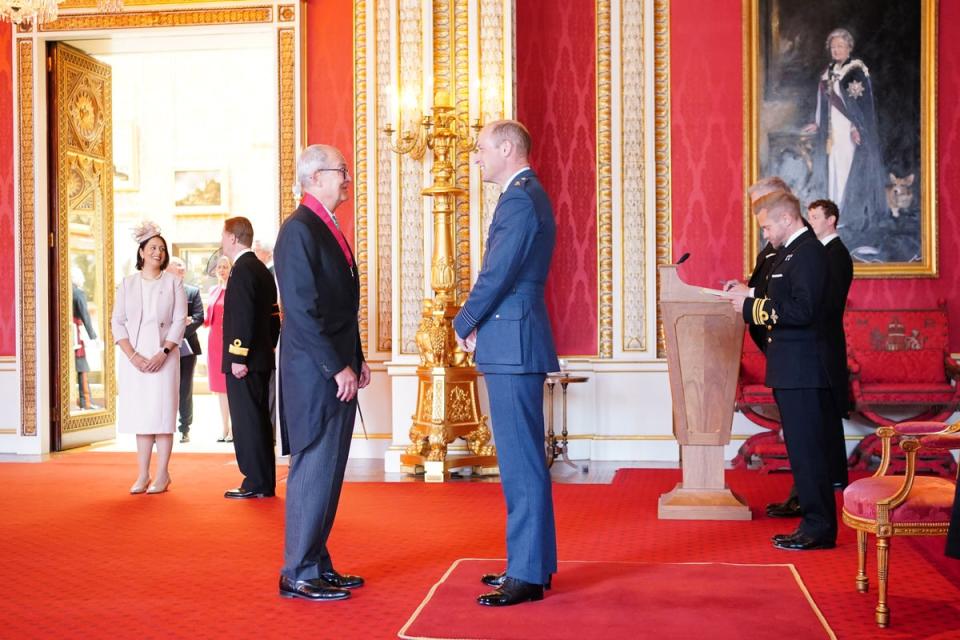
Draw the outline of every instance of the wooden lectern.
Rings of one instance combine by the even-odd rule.
[[[724,445],[729,444],[744,330],[743,320],[727,300],[685,283],[678,277],[676,265],[660,265],[658,269],[660,284],[659,299],[664,327],[673,410],[674,434],[681,447],[682,482],[671,491],[659,497],[658,518],[666,519],[750,520],[751,510],[742,499],[727,488],[724,475]]]

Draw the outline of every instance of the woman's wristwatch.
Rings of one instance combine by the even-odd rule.
[[[164,346],[163,351],[165,355],[170,353],[171,349],[169,347],[165,347]]]

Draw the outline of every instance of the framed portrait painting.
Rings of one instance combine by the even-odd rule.
[[[764,177],[781,176],[805,207],[816,199],[835,201],[840,211],[838,231],[853,258],[856,277],[937,276],[936,231],[936,26],[937,0],[744,0],[745,110],[745,185]],[[748,274],[763,242],[748,204],[744,203],[745,270]]]

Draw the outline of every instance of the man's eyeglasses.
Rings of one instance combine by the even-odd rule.
[[[343,180],[347,180],[351,178],[348,170],[346,167],[340,167],[336,168],[321,168],[316,171],[334,171],[339,172]]]

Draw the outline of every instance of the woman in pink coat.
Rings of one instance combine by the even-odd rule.
[[[223,314],[225,294],[232,264],[228,256],[221,256],[217,264],[216,273],[219,283],[211,289],[208,300],[206,317],[204,325],[210,328],[208,339],[208,379],[210,390],[218,397],[222,421],[222,435],[217,442],[233,442],[226,388],[226,379],[222,369],[223,325]]]

